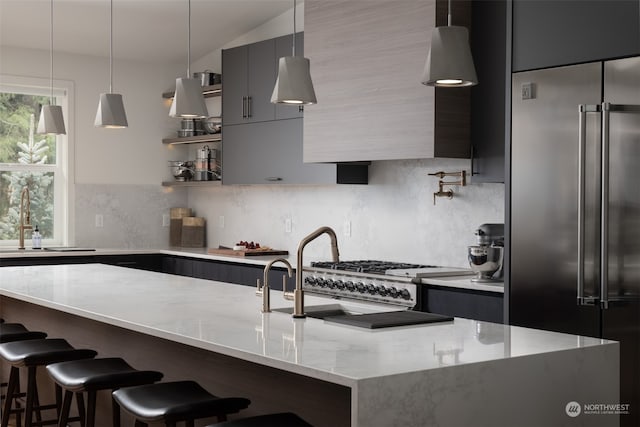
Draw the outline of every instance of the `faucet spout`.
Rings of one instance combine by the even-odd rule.
[[[332,228],[325,226],[319,228],[302,239],[299,244],[297,251],[296,282],[296,287],[294,291],[294,307],[293,318],[302,318],[306,317],[304,311],[304,293],[302,288],[303,280],[303,252],[306,245],[323,234],[327,234],[330,238],[333,261],[338,263],[339,259],[339,253],[336,233]]]
[[[21,192],[20,204],[19,223],[19,249],[25,249],[24,242],[24,231],[28,229],[32,229],[30,218],[30,196],[28,187],[24,187]],[[25,210],[25,205],[26,207],[26,213]]]
[[[271,267],[275,264],[279,262],[284,264],[287,268],[289,278],[293,277],[293,269],[290,263],[286,260],[282,258],[278,258],[270,262],[265,266],[263,274],[263,287],[258,286],[257,294],[262,296],[262,312],[265,313],[271,312],[270,305],[270,289],[268,279],[268,277]],[[286,276],[283,275],[283,292],[286,292]]]

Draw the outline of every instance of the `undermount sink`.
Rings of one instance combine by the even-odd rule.
[[[319,319],[323,319],[327,317],[350,314],[358,314],[353,311],[349,311],[343,306],[339,304],[323,304],[325,305],[305,306],[305,312],[306,316]],[[286,307],[271,310],[274,312],[279,312],[287,314],[293,314],[293,307]]]

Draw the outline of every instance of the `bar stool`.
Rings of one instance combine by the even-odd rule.
[[[208,427],[314,427],[295,414],[293,413],[287,412],[285,413],[279,413],[257,416],[209,425]]]
[[[56,403],[49,405],[39,405],[36,377],[38,367],[57,362],[90,358],[96,357],[97,352],[87,349],[74,349],[65,339],[35,339],[10,342],[0,344],[0,357],[12,365],[4,405],[3,413],[8,414],[12,411],[13,404],[20,395],[18,382],[19,374],[19,368],[28,368],[25,414],[25,427],[30,427],[35,424],[40,425],[51,423],[42,420],[41,410],[56,409],[56,420],[59,415],[61,392],[60,388],[56,383]],[[0,427],[8,427],[8,416],[1,419]],[[33,422],[34,411],[37,422]]]
[[[10,342],[17,341],[33,339],[43,339],[47,337],[47,334],[45,332],[35,331],[30,331],[23,325],[19,323],[0,323],[0,343]]]
[[[101,359],[87,359],[50,364],[46,368],[53,381],[65,390],[62,407],[59,419],[59,425],[66,426],[68,419],[73,393],[78,399],[78,394],[87,393],[86,427],[95,427],[96,397],[98,391],[105,390],[115,390],[120,388],[154,383],[161,380],[164,374],[154,371],[143,371],[134,369],[121,358],[103,358]],[[114,427],[120,427],[120,412],[119,407],[112,396],[112,414]]]
[[[150,422],[164,422],[166,427],[175,427],[178,422],[184,421],[187,427],[194,427],[194,420],[216,416],[219,421],[226,421],[227,414],[236,413],[249,406],[250,400],[236,397],[226,398],[217,397],[211,394],[194,381],[178,381],[153,384],[120,389],[113,392],[113,397],[123,409],[136,419],[135,427],[145,426]]]
[[[23,340],[36,339],[43,339],[47,337],[46,332],[34,331],[29,331],[24,325],[17,323],[4,323],[4,319],[0,319],[0,343],[10,342]],[[16,408],[6,414],[8,418],[12,413],[16,415],[16,421],[17,427],[20,427],[20,415],[23,410],[20,405],[16,405]],[[8,386],[7,382],[0,383],[0,387],[4,388]],[[25,393],[20,393],[19,397],[24,397]],[[0,398],[5,399],[6,395],[2,394]],[[19,391],[19,382],[16,386]]]

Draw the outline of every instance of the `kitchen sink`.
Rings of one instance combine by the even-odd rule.
[[[305,314],[309,317],[320,319],[323,319],[327,317],[350,314],[358,314],[350,310],[340,304],[322,304],[324,305],[305,306]],[[271,310],[274,312],[279,312],[287,314],[292,314],[294,309],[293,307],[286,307]]]
[[[376,311],[366,310],[360,310],[361,307],[354,308],[340,304],[326,304],[322,305],[314,305],[305,307],[305,316],[324,320],[328,322],[368,329],[375,329],[402,326],[418,325],[432,323],[449,322],[455,319],[450,316],[445,316],[432,313],[421,312],[406,310],[389,309]],[[274,309],[271,311],[289,314],[293,314],[293,307],[282,308]]]

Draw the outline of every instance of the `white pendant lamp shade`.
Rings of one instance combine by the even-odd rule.
[[[208,117],[208,113],[202,91],[202,87],[199,80],[191,78],[177,78],[175,94],[171,106],[169,115],[172,117],[193,118],[203,118]]]
[[[187,27],[188,31],[187,44],[187,77],[183,78],[177,78],[175,91],[169,114],[171,117],[188,118],[204,118],[208,117],[208,112],[203,93],[202,87],[199,80],[192,78],[190,70],[191,56],[191,0],[187,0],[188,9],[187,18]]]
[[[430,49],[422,78],[422,84],[440,87],[460,87],[477,85],[478,81],[469,44],[468,29],[464,27],[458,26],[442,26],[433,29]]]
[[[278,75],[271,99],[271,103],[297,104],[308,105],[317,103],[317,101],[310,74],[310,61],[305,57],[281,57],[279,60],[279,68]]]
[[[97,113],[95,119],[95,126],[109,128],[124,128],[128,127],[128,123],[121,94],[107,93],[101,93]]]
[[[57,105],[53,105],[54,98],[53,93],[53,22],[53,0],[50,0],[50,84],[51,93],[50,98],[50,105],[44,105],[41,109],[40,116],[36,133],[41,134],[45,134],[62,135],[66,134],[66,130],[63,117],[62,107]]]
[[[43,105],[41,111],[37,129],[37,134],[56,134],[54,135],[62,134],[62,135],[66,134],[66,130],[63,117],[62,107],[57,105]]]
[[[128,123],[124,107],[122,95],[114,93],[111,93],[113,89],[113,0],[110,0],[110,43],[109,66],[109,93],[101,93],[98,107],[94,123],[95,127],[112,128],[124,128],[128,127]]]

